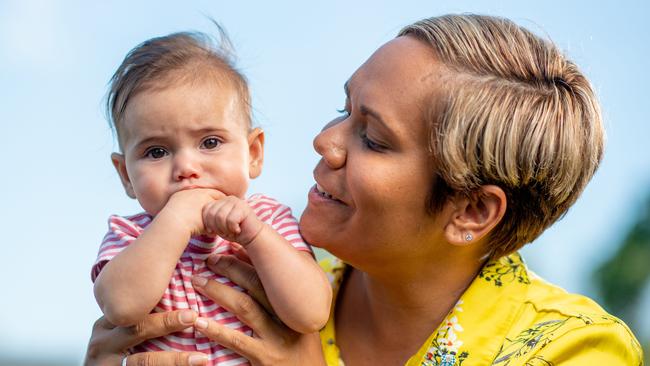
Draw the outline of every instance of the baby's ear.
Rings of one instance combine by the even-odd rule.
[[[507,203],[506,195],[502,189],[495,185],[486,185],[481,187],[470,197],[460,197],[452,198],[454,211],[449,221],[445,227],[445,236],[448,242],[457,245],[469,245],[479,242],[489,234],[492,230],[502,219],[505,214]]]
[[[261,174],[263,164],[264,152],[264,131],[259,128],[255,128],[248,134],[249,152],[249,178],[253,179],[257,177]]]
[[[136,198],[126,167],[125,158],[123,154],[115,153],[111,153],[111,159],[113,164],[120,178],[126,193],[130,198],[134,199]]]

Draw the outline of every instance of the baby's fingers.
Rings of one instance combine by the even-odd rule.
[[[241,208],[239,205],[242,201],[236,197],[229,196],[204,207],[204,224],[207,230],[214,232],[226,239],[233,241],[239,234],[241,232],[240,223],[245,214],[241,212]]]
[[[228,214],[232,208],[232,204],[225,199],[215,201],[205,206],[203,212],[204,220],[204,224],[206,231],[223,236],[227,234],[225,223]]]
[[[230,232],[236,236],[241,233],[241,224],[248,215],[248,206],[243,202],[233,202],[233,207],[228,215],[226,224]]]
[[[215,219],[215,215],[219,208],[223,203],[219,201],[214,201],[207,204],[203,207],[202,214],[203,221],[206,232],[210,234],[217,234]]]

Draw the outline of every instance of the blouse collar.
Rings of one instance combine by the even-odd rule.
[[[473,364],[491,364],[498,353],[506,335],[524,302],[530,282],[528,271],[519,253],[515,253],[487,262],[450,312],[422,346],[407,362],[406,366],[449,366],[460,365],[466,358],[471,358]],[[321,262],[333,288],[333,304],[336,304],[336,297],[350,267],[336,258],[330,258]],[[327,324],[321,332],[321,339],[328,364],[336,364],[331,361],[338,360],[339,365],[343,365],[336,345],[334,325],[334,305]]]

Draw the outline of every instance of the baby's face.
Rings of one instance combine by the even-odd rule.
[[[249,179],[259,175],[262,162],[262,146],[263,138],[259,130],[249,132],[238,95],[231,87],[224,87],[208,82],[176,84],[162,89],[151,89],[138,93],[128,102],[120,128],[123,155],[113,154],[113,161],[128,195],[137,199],[146,212],[155,216],[164,206],[172,194],[180,190],[196,188],[213,188],[226,194],[243,198],[248,188]]]

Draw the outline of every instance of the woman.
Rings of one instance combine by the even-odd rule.
[[[340,258],[323,263],[335,290],[334,310],[326,327],[320,333],[322,352],[315,335],[299,336],[274,320],[251,267],[231,257],[211,258],[210,267],[248,289],[252,297],[197,278],[194,284],[253,328],[257,338],[247,337],[189,313],[183,325],[178,314],[153,315],[128,335],[100,320],[95,326],[86,364],[119,364],[120,352],[142,340],[192,324],[212,339],[250,359],[253,364],[352,365],[546,365],[573,364],[641,365],[641,348],[627,327],[586,297],[569,294],[529,273],[516,250],[535,239],[573,204],[597,168],[602,156],[604,134],[598,105],[591,86],[579,70],[550,43],[505,19],[471,15],[452,15],[422,20],[403,29],[398,37],[379,48],[346,82],[346,110],[314,139],[314,147],[322,158],[313,172],[316,182],[301,220],[301,231],[306,240]],[[123,359],[127,365],[201,364],[200,354],[136,354]],[[165,327],[156,326],[163,318],[168,320]]]

